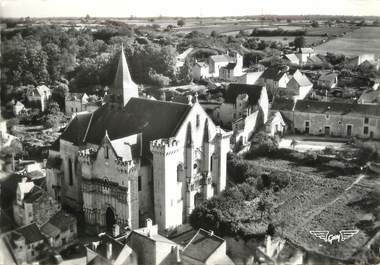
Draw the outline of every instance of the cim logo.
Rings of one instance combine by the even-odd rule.
[[[310,231],[310,234],[327,242],[331,244],[334,242],[332,241],[342,242],[346,240],[347,240],[355,235],[360,231],[358,230],[342,230],[338,233],[340,234],[330,234],[329,231]]]

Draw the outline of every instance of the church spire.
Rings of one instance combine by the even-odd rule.
[[[122,45],[121,49],[120,58],[119,56],[118,66],[115,77],[114,82],[110,90],[110,94],[111,94],[116,98],[122,98],[123,100],[123,106],[126,105],[130,98],[134,97],[138,97],[138,87],[133,81],[130,74],[127,62]]]

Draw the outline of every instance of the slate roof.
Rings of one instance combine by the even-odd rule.
[[[236,66],[236,63],[229,63],[224,67],[229,70],[233,70]]]
[[[336,73],[326,73],[328,74],[324,74],[320,76],[318,80],[321,81],[327,81],[334,80],[337,76],[338,78],[338,74]]]
[[[230,84],[225,94],[225,102],[228,103],[235,104],[237,96],[241,94],[248,94],[249,98],[249,104],[252,105],[257,105],[258,101],[260,98],[263,87],[263,86],[256,85],[238,84]]]
[[[22,235],[25,239],[26,244],[28,244],[43,240],[44,240],[44,238],[39,229],[35,223],[33,223],[31,224],[17,229],[14,231]]]
[[[297,56],[294,54],[286,54],[285,56],[290,62],[295,64],[299,64],[299,60]]]
[[[209,67],[209,65],[205,62],[197,62],[194,64],[202,68]]]
[[[105,135],[106,130],[111,141],[139,133],[142,133],[144,152],[145,155],[149,150],[149,141],[156,139],[173,137],[176,133],[191,108],[189,104],[184,104],[154,100],[139,98],[131,98],[125,106],[121,109],[112,108],[110,105],[106,104],[101,107],[91,114],[79,114],[72,120],[65,131],[62,135],[62,139],[69,141],[77,145],[87,142],[94,144],[100,144]]]
[[[230,57],[228,55],[222,54],[224,55],[214,55],[209,58],[215,62],[228,62],[230,61]]]
[[[292,80],[293,78],[299,85],[300,86],[308,86],[312,85],[312,84],[307,77],[303,74],[301,75],[297,75],[293,76]]]
[[[197,233],[184,249],[182,255],[186,256],[191,258],[202,262],[206,262],[211,255],[225,242],[223,239],[206,231],[200,228]]]
[[[290,99],[280,98],[275,98],[271,106],[271,110],[288,111],[292,111],[294,106],[294,100]]]
[[[277,67],[268,67],[261,76],[264,79],[270,79],[275,81],[279,81],[283,76],[285,73],[281,68]]]
[[[73,216],[63,211],[59,211],[47,222],[54,226],[58,228],[59,230],[63,232],[68,230],[71,224],[76,224],[76,218]]]
[[[31,191],[26,194],[23,200],[24,203],[33,203],[40,199],[45,193],[46,192],[39,187],[38,186],[34,186]]]
[[[68,141],[78,146],[83,144],[86,131],[92,115],[92,113],[78,113],[70,122],[69,124],[64,131],[61,136],[61,139]]]
[[[358,104],[343,103],[333,102],[326,102],[306,100],[298,100],[295,107],[295,111],[299,112],[318,113],[322,114],[327,113],[339,115],[351,115],[372,116],[380,116],[380,105]]]

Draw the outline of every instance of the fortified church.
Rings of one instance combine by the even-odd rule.
[[[231,135],[215,125],[197,101],[183,104],[140,98],[137,85],[132,80],[123,50],[122,49],[114,82],[105,99],[105,104],[93,113],[80,113],[73,117],[61,136],[49,152],[48,189],[62,204],[83,214],[86,225],[95,232],[111,229],[114,224],[134,229],[144,224],[145,219],[150,218],[156,223],[161,231],[174,228],[186,222],[193,209],[201,202],[224,190],[226,185],[226,159]]]

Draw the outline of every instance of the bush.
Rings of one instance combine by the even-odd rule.
[[[257,168],[252,165],[249,161],[244,160],[239,157],[232,154],[228,154],[227,167],[227,172],[231,180],[236,183],[242,183],[246,181],[251,178],[255,179],[263,173],[261,168]]]
[[[251,149],[248,155],[249,156],[253,157],[258,156],[268,156],[273,155],[274,152],[277,151],[278,147],[278,140],[275,138],[268,135],[264,132],[260,132],[256,134],[255,134],[251,141]]]

